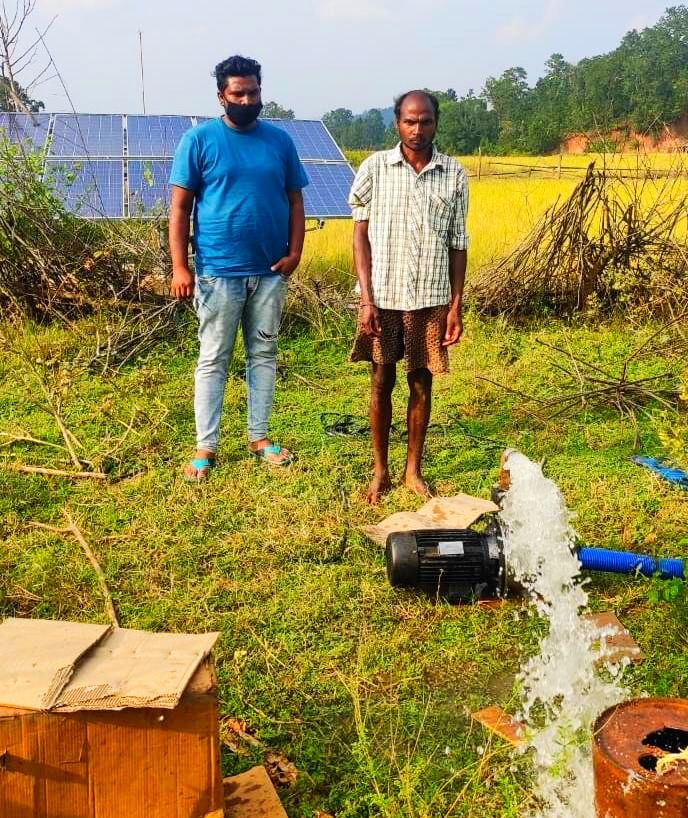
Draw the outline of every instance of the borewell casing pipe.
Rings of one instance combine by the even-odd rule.
[[[647,698],[626,701],[603,712],[596,720],[593,731],[593,765],[596,818],[688,818],[688,761],[679,761],[671,764],[663,771],[657,767],[658,760],[668,754],[676,754],[688,746],[688,701],[680,699]]]

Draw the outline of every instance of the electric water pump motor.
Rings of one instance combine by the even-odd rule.
[[[514,579],[504,554],[504,537],[497,518],[490,518],[483,533],[468,529],[437,529],[390,533],[386,541],[386,565],[388,578],[392,586],[418,589],[436,597],[441,597],[452,603],[467,602],[504,596],[508,593],[519,593],[521,589]],[[682,559],[650,557],[634,553],[587,547],[579,547],[573,551],[585,570],[660,577],[664,579],[684,579],[684,564]]]
[[[507,573],[500,531],[494,523],[482,534],[469,529],[438,529],[391,533],[386,540],[386,558],[387,576],[392,586],[420,589],[433,596],[440,596],[452,603],[504,596],[507,590]]]

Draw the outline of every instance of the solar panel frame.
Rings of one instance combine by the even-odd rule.
[[[48,156],[53,157],[96,158],[118,158],[124,156],[124,132],[122,115],[102,114],[55,114]]]
[[[44,180],[50,183],[54,191],[62,200],[65,209],[81,217],[94,219],[113,218],[122,218],[124,214],[124,161],[120,159],[97,159],[75,160],[71,158],[48,158],[45,163]]]
[[[193,122],[191,116],[161,116],[127,115],[127,156],[132,157],[151,157],[160,158],[172,157],[183,134],[193,127]]]
[[[0,130],[15,124],[14,134],[26,133],[33,149],[44,150],[44,180],[52,177],[56,193],[62,197],[66,209],[84,218],[155,218],[166,214],[169,208],[169,174],[175,149],[182,135],[196,124],[209,121],[212,117],[55,113],[38,113],[31,118],[38,126],[29,126],[29,115],[4,112],[0,114]],[[291,135],[311,182],[304,190],[305,215],[310,219],[350,218],[348,195],[355,173],[324,124],[318,120],[287,120],[265,119]],[[13,142],[22,143],[24,137],[17,135]]]
[[[6,135],[10,142],[15,145],[29,143],[34,150],[41,151],[45,148],[50,126],[51,114],[37,113],[31,115],[23,113],[5,112],[0,112],[0,128]]]

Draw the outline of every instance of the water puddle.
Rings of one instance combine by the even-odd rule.
[[[583,619],[588,599],[580,574],[580,564],[573,551],[575,536],[570,513],[557,486],[543,475],[541,468],[519,452],[510,452],[505,465],[510,474],[510,488],[504,499],[500,516],[505,532],[505,552],[510,571],[527,592],[533,613],[548,623],[548,631],[540,641],[538,653],[524,664],[519,675],[522,693],[521,712],[515,716],[525,724],[528,744],[532,750],[536,776],[535,793],[539,806],[531,815],[535,818],[595,818],[594,804],[591,735],[593,721],[606,708],[629,697],[619,678],[627,659],[620,664],[604,663],[601,671],[594,668],[602,656],[614,654],[605,641],[614,633]]]

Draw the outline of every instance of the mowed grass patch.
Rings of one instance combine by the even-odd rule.
[[[192,377],[195,351],[192,324],[178,346],[163,346],[113,377],[97,377],[69,367],[83,340],[66,330],[25,327],[18,350],[5,356],[0,400],[3,432],[24,432],[59,445],[62,437],[41,402],[36,377],[61,384],[62,413],[85,458],[95,462],[130,429],[106,483],[22,475],[11,469],[16,461],[69,469],[67,453],[23,442],[0,448],[0,509],[2,513],[0,604],[1,614],[106,621],[94,574],[76,541],[29,526],[35,520],[60,526],[64,507],[74,515],[99,557],[124,626],[177,631],[218,630],[222,715],[245,719],[263,743],[287,755],[301,772],[296,786],[280,793],[293,817],[324,810],[336,816],[517,816],[529,797],[527,758],[514,761],[506,747],[471,723],[469,712],[495,703],[516,710],[515,673],[543,630],[514,599],[493,612],[476,606],[453,606],[387,586],[382,549],[363,536],[361,527],[395,511],[416,509],[423,501],[396,485],[377,510],[363,500],[371,462],[368,437],[330,437],[321,423],[322,413],[366,414],[369,384],[366,366],[346,363],[351,325],[334,328],[331,339],[295,334],[282,340],[274,437],[297,452],[299,460],[287,469],[270,469],[248,457],[245,446],[245,390],[241,352],[237,351],[228,385],[219,464],[208,484],[188,485],[179,475],[193,448]],[[523,399],[481,378],[485,377],[523,393],[552,396],[563,386],[547,349],[535,342],[538,337],[612,369],[654,329],[550,323],[517,328],[467,315],[465,339],[451,353],[452,374],[438,380],[426,458],[427,476],[445,496],[461,491],[487,497],[496,477],[501,448],[513,445],[544,464],[577,514],[576,527],[586,544],[681,556],[687,497],[631,463],[636,431],[612,409],[584,411],[569,420],[543,425],[523,411]],[[657,580],[594,576],[590,589],[593,609],[617,611],[649,659],[627,673],[632,690],[685,696],[687,619],[684,593],[656,599]],[[235,773],[262,759],[254,747],[243,757],[224,749],[224,771]],[[638,419],[644,449],[655,454],[660,447],[651,415]],[[402,476],[405,440],[393,434],[390,459],[394,478]],[[394,394],[395,422],[403,426],[405,386],[402,372]],[[637,375],[654,373],[661,362],[646,359],[638,364]]]
[[[367,367],[346,362],[354,325],[345,319],[312,332],[293,328],[281,340],[273,436],[299,455],[288,469],[271,469],[247,456],[245,434],[246,401],[242,353],[237,350],[228,382],[219,463],[207,485],[187,485],[180,475],[193,450],[193,373],[196,351],[193,319],[174,345],[164,344],[114,375],[86,375],[80,365],[93,345],[95,323],[89,318],[72,329],[26,325],[8,332],[0,365],[0,432],[64,443],[38,382],[45,384],[79,443],[78,456],[109,473],[106,482],[80,481],[19,474],[15,463],[72,469],[65,450],[0,437],[0,614],[105,622],[106,616],[94,573],[76,541],[30,526],[32,520],[60,526],[65,507],[75,517],[99,558],[124,627],[182,631],[217,630],[222,715],[244,719],[262,743],[286,755],[300,770],[297,784],[279,792],[292,818],[313,818],[320,810],[340,818],[475,818],[519,816],[531,799],[528,757],[518,757],[470,720],[470,712],[495,703],[514,713],[519,699],[514,677],[523,659],[533,654],[544,627],[515,599],[495,610],[447,604],[387,585],[382,549],[365,538],[360,527],[423,502],[396,483],[377,510],[364,503],[372,456],[367,436],[331,437],[321,417],[325,412],[366,416],[369,385]],[[539,461],[564,492],[584,544],[676,557],[686,553],[687,495],[630,462],[638,435],[643,452],[659,455],[658,408],[650,404],[635,426],[610,407],[582,407],[572,416],[544,424],[532,416],[523,394],[550,399],[569,387],[541,339],[613,371],[657,326],[551,321],[515,326],[466,314],[464,339],[451,353],[451,375],[436,380],[432,424],[427,439],[426,475],[443,496],[461,491],[488,498],[503,447],[514,446]],[[591,609],[615,612],[630,629],[648,659],[625,673],[630,692],[686,696],[688,613],[684,588],[654,580],[598,575],[590,578]],[[573,182],[552,179],[471,180],[470,271],[502,253]],[[308,235],[300,276],[352,286],[350,221],[339,221]],[[230,775],[263,761],[263,750],[247,745],[245,755],[223,748],[223,769]],[[404,467],[405,441],[395,432],[389,450],[393,476],[397,482]],[[660,373],[667,361],[645,356],[629,374],[639,377]],[[394,395],[394,421],[403,428],[406,394],[402,369]]]

